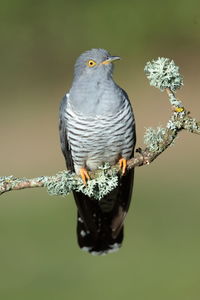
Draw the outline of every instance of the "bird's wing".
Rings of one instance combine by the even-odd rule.
[[[118,190],[117,205],[117,209],[114,215],[113,216],[111,226],[113,234],[113,236],[117,236],[119,233],[123,225],[124,221],[125,218],[129,208],[132,196],[133,185],[134,177],[134,169],[128,171],[125,175],[120,178]],[[132,149],[131,158],[133,155],[136,142],[136,137],[135,122],[133,122],[132,126],[132,130],[134,137],[133,136],[134,144]],[[134,118],[132,107],[127,93],[122,89],[121,89],[123,97],[127,100],[130,106],[130,110]]]
[[[63,98],[60,105],[59,120],[59,127],[60,137],[61,147],[63,154],[65,158],[66,164],[68,170],[74,171],[74,168],[71,154],[70,147],[68,143],[67,134],[67,121],[65,115],[66,114],[67,102],[68,99],[67,94],[63,97]]]
[[[66,94],[63,98],[60,105],[59,124],[60,139],[62,152],[65,158],[67,169],[73,172],[74,172],[74,164],[72,158],[70,146],[68,142],[67,133],[68,126],[66,116],[67,103],[68,99],[68,95]],[[77,192],[73,191],[73,193],[78,210],[78,220],[80,216],[86,228],[90,230],[93,235],[95,235],[97,231],[97,225],[96,225],[94,220],[93,220],[92,216],[94,212],[94,206],[95,206],[89,197],[80,192]]]
[[[123,95],[128,103],[129,103],[130,109],[133,119],[132,129],[133,135],[134,144],[132,149],[131,158],[134,154],[134,153],[136,142],[136,130],[135,123],[135,119],[132,107],[131,102],[127,93],[122,89],[121,88]]]

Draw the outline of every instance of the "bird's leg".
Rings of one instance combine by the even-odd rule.
[[[87,180],[91,179],[90,178],[88,173],[86,169],[84,168],[80,168],[79,173],[80,171],[80,175],[85,186],[87,184]]]
[[[121,158],[119,161],[119,165],[122,172],[122,175],[124,175],[126,171],[127,165],[127,160],[125,158]]]

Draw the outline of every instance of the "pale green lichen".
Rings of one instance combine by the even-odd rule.
[[[180,74],[179,71],[179,67],[175,65],[174,61],[169,59],[169,58],[160,57],[156,60],[152,60],[151,62],[147,62],[147,63],[144,69],[146,75],[150,82],[150,85],[160,89],[162,91],[168,88],[172,91],[175,91],[180,88],[183,84],[183,78]]]
[[[200,134],[200,123],[197,122],[196,119],[192,118],[187,118],[184,123],[184,128],[187,130],[191,132],[196,132],[194,133]]]
[[[159,152],[161,150],[161,146],[164,140],[164,137],[166,133],[166,129],[161,127],[157,127],[156,129],[149,127],[151,128],[147,128],[145,133],[144,136],[144,142],[147,146],[150,151],[155,152]]]
[[[117,169],[110,167],[107,163],[105,165],[99,168],[98,176],[96,178],[88,180],[86,185],[84,185],[82,179],[74,174],[68,171],[63,171],[54,176],[47,178],[44,185],[46,186],[49,194],[52,195],[66,195],[73,191],[81,192],[86,195],[95,199],[100,200],[115,188],[118,186],[118,173]]]
[[[185,120],[186,115],[186,111],[184,110],[179,112],[174,112],[172,116],[168,122],[166,126],[168,130],[169,129],[174,131],[179,130],[182,128],[183,128]]]
[[[14,179],[16,178],[12,175],[8,176],[6,176],[0,177],[0,185],[3,184],[5,184],[5,182],[9,182]]]
[[[8,186],[8,184],[10,189],[14,188],[17,184],[24,182],[27,179],[25,178],[18,178],[12,175],[8,176],[6,176],[0,177],[0,188],[4,186],[3,185],[7,184],[6,185]]]
[[[176,130],[177,126],[174,121],[173,121],[170,119],[167,124],[167,128],[171,130]]]
[[[66,195],[70,193],[74,188],[76,185],[77,179],[76,181],[75,174],[69,171],[62,171],[60,172],[54,176],[48,177],[45,180],[44,185],[47,189],[48,193],[51,195]]]
[[[9,184],[10,188],[7,188],[6,186],[6,190],[10,190],[11,189],[12,185],[13,184],[10,185],[10,182],[11,184],[16,178],[12,175],[8,176],[4,176],[0,177],[0,196],[4,191],[5,185]]]

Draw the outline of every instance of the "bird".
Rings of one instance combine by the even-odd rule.
[[[94,171],[105,163],[109,163],[110,167],[119,163],[123,176],[119,176],[119,185],[107,195],[100,200],[87,196],[80,192],[74,191],[73,192],[77,208],[77,239],[80,248],[93,255],[103,255],[117,251],[121,247],[124,233],[124,220],[128,211],[132,196],[134,173],[134,169],[127,171],[127,160],[133,155],[136,141],[135,120],[132,107],[127,93],[113,80],[113,63],[121,58],[118,56],[112,56],[107,50],[99,48],[94,48],[81,54],[77,59],[74,66],[74,75],[71,87],[61,101],[59,115],[59,127],[61,147],[66,163],[67,169],[74,172],[81,177],[84,184],[90,179],[89,175],[89,171]]]

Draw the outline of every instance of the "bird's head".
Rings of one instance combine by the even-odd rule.
[[[92,49],[85,52],[80,55],[76,61],[75,66],[74,73],[74,77],[76,78],[84,76],[87,76],[92,78],[94,76],[112,76],[113,65],[112,62],[116,61],[114,60],[118,60],[121,58],[118,56],[111,56],[109,52],[103,49],[98,48],[100,49]]]

